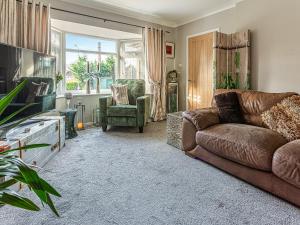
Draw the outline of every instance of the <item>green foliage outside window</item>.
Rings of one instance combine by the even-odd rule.
[[[86,56],[78,56],[78,57],[77,61],[69,66],[69,69],[74,77],[77,81],[78,82],[67,82],[67,90],[74,90],[78,89],[78,86],[81,90],[85,86],[86,82],[89,78],[94,78],[98,77],[100,78],[109,77],[113,77],[115,73],[115,69],[116,61],[113,55],[108,57],[100,63],[100,71],[98,71],[97,66],[98,62],[96,60],[91,62],[90,61],[89,67],[90,65],[90,73],[87,73],[87,66],[88,60]]]

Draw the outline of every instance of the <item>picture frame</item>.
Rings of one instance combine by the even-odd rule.
[[[166,48],[165,46],[166,50],[165,48],[166,53],[166,57],[169,58],[173,58],[174,60],[175,56],[175,43],[171,42],[166,42]]]

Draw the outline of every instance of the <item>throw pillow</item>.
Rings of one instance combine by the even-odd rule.
[[[34,103],[35,101],[35,97],[38,96],[41,90],[42,86],[41,84],[38,84],[34,82],[31,82],[30,86],[29,87],[29,92],[28,94],[25,102],[28,103]]]
[[[117,105],[127,105],[129,104],[128,93],[128,85],[121,85],[115,84],[111,86],[111,87],[113,98]]]
[[[48,94],[49,86],[50,85],[44,82],[41,82],[41,88],[39,94],[38,92],[38,96],[43,96]]]
[[[223,93],[215,96],[216,105],[219,111],[220,122],[223,123],[244,123],[244,119],[241,111],[239,102],[238,97],[236,92],[226,92],[228,93]]]
[[[286,98],[278,104],[270,109],[261,114],[262,119],[265,126],[270,129],[279,133],[283,136],[289,141],[294,141],[292,140],[300,139],[300,96],[296,95],[291,97]]]

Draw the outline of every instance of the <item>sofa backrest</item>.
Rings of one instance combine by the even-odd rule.
[[[145,81],[140,79],[119,79],[115,81],[117,82],[115,83],[119,84],[128,85],[128,92],[129,104],[132,105],[136,105],[136,100],[137,98],[145,95]]]
[[[262,113],[268,110],[273,106],[277,104],[287,97],[290,97],[297,94],[297,93],[292,92],[278,93],[270,93],[255,91],[247,91],[232,89],[218,89],[215,91],[215,95],[228,92],[236,92],[238,95],[239,101],[243,115],[246,121],[246,123],[257,126],[263,126],[263,124],[261,116]],[[213,104],[215,107],[215,104],[213,100]]]

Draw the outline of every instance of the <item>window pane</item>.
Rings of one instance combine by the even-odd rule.
[[[77,50],[92,51],[99,51],[111,53],[116,53],[116,42],[114,41],[99,39],[94,37],[84,36],[72,34],[66,34],[66,48],[69,49]]]
[[[136,41],[138,42],[128,42],[124,43],[125,51],[126,52],[142,52],[143,48],[142,42],[140,41]]]
[[[97,82],[96,78],[99,77],[101,78],[100,83],[101,84],[100,89],[109,89],[115,76],[116,60],[116,56],[112,55],[87,54],[80,52],[74,53],[76,52],[70,52],[66,51],[66,90],[70,91],[74,91],[85,90],[86,83],[89,78],[91,82],[91,90],[95,90]],[[90,73],[87,73],[88,69],[88,61],[89,63],[89,69]],[[99,59],[101,62],[99,65]]]

